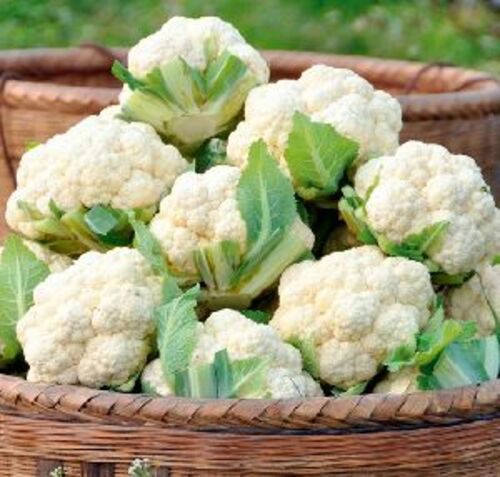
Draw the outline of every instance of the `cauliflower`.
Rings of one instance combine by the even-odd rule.
[[[245,119],[228,138],[227,153],[229,162],[240,167],[245,166],[250,145],[258,139],[263,139],[274,157],[278,159],[281,167],[285,172],[289,173],[289,165],[286,154],[297,111],[306,115],[314,122],[328,124],[341,134],[357,143],[359,147],[357,162],[361,163],[374,156],[393,153],[397,147],[399,132],[402,126],[400,105],[395,98],[380,90],[376,90],[365,80],[352,71],[323,65],[316,65],[303,72],[299,80],[281,80],[275,83],[258,87],[251,91],[245,104]],[[331,153],[327,160],[333,162],[335,156]],[[299,164],[306,161],[307,157],[298,158]],[[324,169],[329,169],[328,161]],[[297,180],[292,170],[292,176]]]
[[[17,324],[17,335],[23,349],[26,360],[30,366],[27,379],[34,382],[69,384],[81,384],[94,388],[121,386],[141,371],[150,352],[154,330],[153,311],[160,299],[160,283],[140,253],[133,249],[117,248],[104,254],[92,251],[81,256],[72,266],[61,272],[51,274],[35,288],[33,305]]]
[[[234,240],[243,251],[246,243],[246,225],[239,211],[236,194],[241,172],[238,168],[227,166],[217,166],[202,174],[188,172],[179,177],[175,183],[170,194],[161,201],[158,214],[152,220],[150,226],[152,232],[159,241],[170,263],[174,269],[189,274],[196,274],[196,269],[194,258],[194,251],[200,247],[217,243],[223,240]]]
[[[224,309],[211,314],[204,324],[199,323],[199,338],[192,359],[192,364],[208,363],[213,361],[216,352],[225,348],[231,360],[240,360],[255,357],[267,357],[269,361],[265,385],[258,396],[241,394],[236,397],[255,397],[290,398],[322,396],[322,391],[319,385],[313,380],[311,376],[302,370],[302,360],[299,351],[292,346],[282,342],[274,329],[267,325],[256,323],[234,310]],[[141,379],[145,391],[164,396],[173,394],[163,375],[160,359],[156,359],[146,366]]]
[[[418,368],[406,367],[397,372],[388,374],[385,378],[376,385],[374,389],[374,393],[389,394],[401,394],[415,392],[419,391],[417,384],[417,377],[420,373]]]
[[[89,116],[63,134],[55,136],[46,143],[27,151],[22,158],[17,174],[18,186],[8,200],[6,212],[6,219],[11,228],[29,238],[54,242],[58,245],[76,235],[83,242],[85,223],[68,231],[62,224],[66,219],[59,221],[64,213],[100,206],[107,206],[117,209],[142,209],[155,208],[162,196],[168,193],[177,176],[188,168],[188,163],[173,146],[164,145],[150,126],[138,123],[126,123],[120,120],[94,116]]]
[[[177,179],[170,194],[162,200],[158,214],[151,221],[150,230],[159,242],[173,272],[178,275],[193,277],[195,281],[203,281],[209,288],[225,293],[231,291],[243,301],[239,304],[224,302],[216,308],[228,306],[246,307],[252,299],[274,283],[285,268],[312,249],[314,236],[310,229],[300,220],[290,183],[281,173],[273,159],[265,155],[256,154],[248,168],[242,172],[236,167],[223,165],[214,167],[202,174],[187,172]],[[260,217],[267,217],[269,222],[261,221]],[[245,270],[245,274],[239,274],[238,270]]]
[[[128,57],[129,72],[119,64],[115,64],[113,71],[117,77],[125,83],[120,99],[123,115],[128,118],[149,123],[163,136],[183,150],[192,152],[207,139],[228,130],[235,121],[251,88],[268,81],[269,69],[265,61],[257,51],[247,43],[233,26],[215,17],[205,17],[194,19],[174,16],[157,32],[143,39],[130,49]]]
[[[341,201],[340,208],[347,222],[352,226],[361,216],[381,248],[390,255],[401,255],[423,261],[429,257],[438,270],[450,275],[467,274],[476,268],[481,261],[499,246],[500,222],[499,214],[489,188],[484,181],[479,167],[471,157],[452,154],[442,146],[411,141],[401,146],[394,155],[377,158],[359,168],[354,179],[355,191],[361,204],[355,213],[346,213],[346,204]]]
[[[500,318],[500,265],[492,265],[488,260],[484,260],[477,269],[477,273],[463,285],[457,288],[451,288],[447,293],[446,301],[448,314],[455,319],[460,320],[471,320],[476,323],[479,335],[486,337],[494,333],[497,325],[495,315]]]
[[[38,260],[40,260],[46,264],[51,272],[59,272],[64,270],[70,266],[73,262],[70,258],[60,254],[55,253],[38,243],[33,241],[24,239],[22,241],[25,246],[35,255]],[[4,247],[0,247],[0,255],[2,252]]]
[[[387,258],[375,246],[364,246],[326,255],[317,262],[305,261],[290,267],[282,275],[279,287],[280,304],[270,324],[284,340],[298,339],[312,346],[318,366],[320,378],[329,384],[345,389],[370,379],[377,374],[379,367],[391,352],[402,345],[414,342],[417,334],[426,324],[435,300],[429,273],[424,265],[402,258]]]

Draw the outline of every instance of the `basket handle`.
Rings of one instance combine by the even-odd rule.
[[[90,42],[83,42],[78,45],[79,48],[90,49],[98,53],[102,56],[110,60],[110,66],[116,60],[120,59],[118,55],[110,48],[98,43]]]

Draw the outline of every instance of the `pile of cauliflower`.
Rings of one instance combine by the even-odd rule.
[[[264,58],[230,24],[213,17],[195,19],[176,17],[129,50],[128,68],[116,62],[112,71],[124,84],[119,103],[24,153],[17,174],[17,188],[8,200],[5,217],[14,234],[6,240],[0,259],[0,367],[26,373],[27,381],[199,398],[299,398],[368,392],[406,392],[473,384],[498,377],[500,362],[500,212],[476,162],[470,157],[454,154],[441,146],[414,141],[399,145],[402,118],[399,102],[350,70],[321,65],[309,67],[298,79],[269,82],[269,68]]]

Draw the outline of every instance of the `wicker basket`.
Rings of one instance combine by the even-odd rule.
[[[15,377],[0,375],[0,476],[48,476],[51,470],[62,465],[68,477],[124,477],[129,463],[136,457],[149,458],[157,467],[156,476],[205,475],[369,475],[392,476],[500,475],[500,380],[453,391],[392,396],[376,395],[284,401],[248,400],[200,401],[118,394],[76,387],[34,385]],[[454,151],[468,153],[479,160],[498,200],[500,191],[500,167],[494,156],[500,151],[500,85],[479,72],[440,66],[353,57],[284,52],[267,52],[275,78],[294,77],[312,64],[323,63],[352,68],[378,86],[397,94],[403,106],[405,122],[402,139],[414,138],[442,143]],[[29,141],[44,140],[88,115],[116,102],[118,83],[107,73],[113,57],[124,58],[125,50],[110,50],[91,45],[73,50],[36,50],[0,53],[1,127],[5,160],[0,162],[0,205],[11,190],[15,164]]]
[[[497,476],[500,466],[500,381],[489,382],[481,386],[441,392],[401,395],[372,395],[338,398],[319,398],[304,400],[215,400],[197,401],[178,398],[153,398],[141,395],[126,395],[69,386],[51,386],[30,384],[18,378],[0,375],[0,476],[47,476],[50,469],[63,465],[70,477],[125,477],[127,467],[135,457],[148,457],[158,468],[156,476],[205,475],[309,475],[446,476],[450,475]]]

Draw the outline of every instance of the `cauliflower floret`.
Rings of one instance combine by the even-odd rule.
[[[269,369],[267,373],[267,388],[260,397],[282,398],[313,397],[322,395],[322,391],[318,383],[307,373],[302,370],[302,360],[299,351],[289,344],[282,342],[274,329],[267,325],[257,324],[237,311],[229,309],[223,309],[211,314],[205,323],[200,325],[202,330],[192,360],[193,364],[207,363],[212,361],[216,352],[225,348],[231,360],[237,360],[255,357],[267,357],[269,361]],[[156,359],[146,366],[141,379],[145,390],[160,395],[169,395],[173,394],[163,376],[160,360]],[[243,395],[237,397],[249,397]]]
[[[500,317],[500,265],[491,265],[488,261],[484,261],[477,269],[476,273],[473,277],[460,287],[450,289],[446,296],[447,312],[452,318],[460,320],[471,320],[477,323],[478,334],[482,336],[489,336],[494,332],[496,324],[492,309]]]
[[[420,232],[426,227],[442,221],[448,224],[442,238],[428,250],[429,257],[449,274],[465,273],[474,269],[484,257],[492,252],[496,246],[500,230],[499,212],[495,207],[494,199],[482,176],[480,168],[471,157],[452,154],[442,146],[411,141],[399,147],[395,155],[382,157],[369,162],[358,169],[355,178],[355,189],[358,195],[366,200],[365,206],[368,225],[376,232],[396,243],[401,243],[409,236]],[[367,199],[368,190],[372,192]]]
[[[216,58],[226,50],[243,61],[258,79],[261,84],[267,82],[269,75],[269,69],[265,61],[259,53],[247,43],[238,31],[230,24],[216,17],[187,18],[183,17],[172,17],[164,24],[160,30],[139,41],[135,46],[130,49],[128,56],[128,66],[132,74],[138,78],[143,78],[152,70],[178,57],[182,58],[192,67],[205,70],[209,62]]]
[[[424,265],[402,258],[386,258],[376,246],[365,246],[330,254],[315,262],[305,261],[288,268],[282,276],[279,287],[280,304],[270,324],[284,340],[296,337],[303,340],[310,340],[315,347],[321,380],[344,389],[376,376],[379,367],[388,354],[399,346],[413,341],[428,320],[435,297],[431,284],[429,273]]]
[[[36,242],[29,240],[24,239],[23,243],[38,259],[46,264],[51,272],[59,272],[64,270],[70,266],[73,262],[73,260],[66,256],[53,252],[42,245]],[[4,247],[0,247],[0,255],[2,252]]]
[[[61,272],[50,275],[34,289],[34,304],[17,324],[17,335],[30,368],[27,377],[28,381],[67,384],[81,384],[94,388],[120,385],[126,382],[135,374],[141,371],[151,350],[151,342],[154,331],[153,310],[160,300],[161,290],[160,280],[154,274],[141,254],[133,249],[117,248],[106,253],[89,252],[81,256],[72,266]]]
[[[188,168],[188,163],[173,146],[163,144],[160,138],[149,125],[138,123],[128,123],[117,119],[95,116],[90,116],[67,131],[28,151],[23,155],[17,174],[18,187],[9,198],[6,211],[6,219],[11,228],[32,239],[42,239],[42,235],[34,226],[28,214],[19,205],[19,201],[23,201],[35,207],[44,215],[50,215],[49,205],[51,200],[60,208],[65,211],[83,206],[108,205],[120,209],[149,207],[157,204],[170,189],[176,178]]]
[[[159,213],[152,219],[150,229],[159,241],[165,254],[173,267],[180,272],[188,274],[197,274],[193,258],[193,252],[199,248],[225,240],[232,240],[238,243],[242,254],[246,252],[247,229],[239,209],[237,199],[237,188],[241,173],[239,168],[221,165],[212,168],[202,174],[188,172],[179,177],[175,183],[170,194],[161,201]],[[294,232],[302,236],[309,249],[313,246],[314,236],[307,226],[297,219]]]
[[[161,361],[157,358],[146,365],[141,375],[141,386],[144,393],[160,396],[168,396],[174,394],[164,377]]]
[[[401,109],[397,100],[384,92],[376,90],[365,80],[350,70],[322,65],[315,65],[304,72],[297,81],[283,80],[256,88],[250,92],[245,105],[245,119],[228,138],[227,154],[229,163],[242,168],[245,166],[250,145],[258,139],[264,139],[271,153],[278,159],[283,170],[289,172],[284,155],[292,125],[293,114],[297,111],[307,115],[314,121],[332,125],[338,132],[359,143],[360,148],[358,161],[363,162],[374,156],[393,153],[398,145],[399,132],[402,126]]]
[[[419,373],[418,369],[409,367],[408,368],[404,368],[397,372],[391,373],[374,387],[374,393],[389,394],[401,394],[415,392],[419,391],[417,384],[417,377]]]

